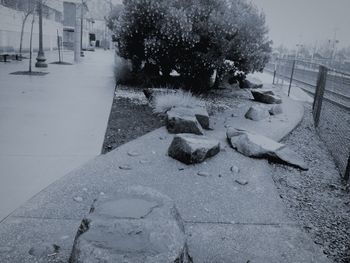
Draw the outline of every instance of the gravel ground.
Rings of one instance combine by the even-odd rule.
[[[313,123],[310,105],[305,105],[305,115],[301,124],[289,135],[282,142],[304,157],[309,166],[309,171],[301,171],[281,165],[273,165],[273,178],[280,194],[280,195],[287,207],[287,211],[290,217],[300,223],[311,236],[316,243],[322,246],[325,254],[335,262],[350,262],[350,198],[349,188],[341,178],[332,158],[324,143],[320,139],[315,130]]]

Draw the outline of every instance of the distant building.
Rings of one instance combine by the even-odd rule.
[[[93,27],[92,26],[94,20],[90,18],[89,13],[89,9],[87,5],[82,3],[84,2],[80,0],[64,0],[63,5],[63,12],[64,16],[63,21],[63,42],[64,46],[68,49],[74,49],[74,44],[76,36],[75,35],[75,30],[79,30],[80,34],[81,21],[82,11],[83,13],[83,27],[82,44],[82,48],[85,49],[90,46],[90,34]]]
[[[9,51],[18,52],[20,44],[20,39],[22,23],[24,15],[23,8],[24,3],[35,3],[35,0],[0,0],[0,52]],[[43,6],[43,44],[45,50],[54,50],[57,46],[57,32],[62,33],[63,4],[61,0],[45,0],[45,4]],[[31,27],[32,16],[29,16],[25,24],[23,38],[23,51],[25,52],[29,50],[30,31]],[[38,50],[38,19],[36,16],[33,31],[33,49]]]
[[[82,45],[83,49],[88,48],[91,44],[95,44],[97,39],[98,45],[102,47],[109,46],[103,42],[109,42],[110,36],[104,20],[95,20],[90,13],[87,4],[82,4],[87,1],[77,0],[45,0],[43,6],[43,42],[44,50],[52,50],[57,49],[57,34],[63,37],[63,43],[65,48],[70,49],[74,49],[74,45],[75,41],[81,41],[75,34],[76,29],[80,33],[81,21],[81,11],[83,11],[83,30]],[[37,0],[0,0],[0,52],[19,52],[21,30],[24,14],[23,10],[25,9],[23,5],[30,3],[34,5]],[[23,37],[22,52],[29,52],[29,46],[32,14],[27,19],[25,24]],[[33,30],[33,51],[38,50],[38,18],[36,15]],[[91,4],[94,9],[96,5]]]

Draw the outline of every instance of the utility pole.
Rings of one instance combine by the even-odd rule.
[[[45,68],[49,66],[45,63],[46,60],[43,48],[43,36],[42,17],[42,0],[38,0],[38,4],[39,22],[39,49],[38,54],[36,59],[37,61],[34,67]]]

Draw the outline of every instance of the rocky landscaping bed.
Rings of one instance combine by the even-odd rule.
[[[301,125],[281,142],[289,147],[288,152],[289,163],[292,155],[292,165],[303,169],[296,169],[289,166],[278,164],[272,164],[273,178],[280,195],[286,205],[286,210],[290,218],[300,223],[306,232],[310,234],[315,243],[322,246],[326,255],[336,262],[350,262],[350,227],[349,190],[342,180],[331,156],[323,142],[319,138],[313,125],[310,105],[305,105],[305,115]],[[177,127],[183,127],[179,124],[190,122],[198,125],[198,117],[193,110],[184,114],[181,110],[174,108],[167,115],[167,122],[162,117],[154,114],[142,90],[129,90],[121,88],[116,93],[106,134],[103,152],[107,152],[126,142],[134,139],[167,123],[168,131],[172,131],[172,122],[168,122],[174,120]],[[227,90],[215,91],[201,98],[206,105],[210,115],[228,109],[234,109],[243,105],[251,106],[255,103],[249,99],[249,90],[237,90],[226,95]],[[199,135],[192,135],[192,137],[176,137],[169,149],[169,156],[184,162],[195,163],[193,156],[200,157],[199,163],[210,156],[211,146],[204,153],[201,148],[200,155],[193,145],[197,146],[201,143],[210,143],[196,140],[207,140]],[[278,143],[277,151],[271,151],[261,155],[275,160],[277,155],[283,161],[285,156],[277,153],[282,149]],[[274,115],[280,113],[280,108],[272,108],[265,115]],[[297,158],[297,155],[306,161],[307,166]],[[239,150],[238,145],[234,144],[234,148]],[[185,148],[191,152],[180,151]],[[213,141],[213,147],[217,145]],[[187,144],[184,148],[181,144]]]
[[[137,138],[164,125],[164,119],[159,115],[152,114],[152,108],[148,105],[148,101],[144,97],[142,90],[132,89],[119,85],[116,90],[115,97],[113,102],[109,119],[102,150],[102,155],[118,147],[119,146]]]

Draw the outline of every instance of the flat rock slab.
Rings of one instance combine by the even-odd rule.
[[[198,136],[190,134],[177,134],[174,138],[168,150],[168,155],[177,160],[187,164],[201,163],[206,159],[215,155],[220,152],[220,145],[219,141],[213,140],[208,138],[204,136]]]
[[[245,118],[255,121],[259,121],[268,118],[270,115],[269,111],[265,108],[257,105],[252,105],[254,106],[251,106],[245,115]]]
[[[279,96],[275,95],[273,91],[271,90],[265,89],[262,89],[258,90],[251,90],[251,92],[253,96],[256,101],[268,104],[280,104],[282,103],[282,99]]]
[[[78,231],[75,239],[71,256],[70,262],[75,263],[92,262],[104,262],[109,263],[120,262],[137,263],[141,262],[160,263],[189,262],[189,257],[187,251],[186,237],[182,220],[173,202],[170,198],[159,193],[151,189],[138,186],[127,189],[112,196],[105,195],[94,202],[88,216],[84,218]]]
[[[195,115],[191,114],[191,112],[179,112],[173,109],[171,109],[171,110],[167,112],[167,120],[166,124],[167,130],[171,133],[176,133],[174,134],[183,133],[190,133],[198,135],[203,135],[204,133],[203,129],[202,128]]]
[[[257,134],[243,130],[229,128],[227,131],[227,137],[231,146],[239,152],[249,157],[263,158],[267,158],[268,160],[289,165],[295,167],[299,168],[303,170],[308,170],[307,166],[302,158],[283,144],[277,142],[267,137]]]

